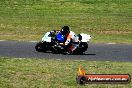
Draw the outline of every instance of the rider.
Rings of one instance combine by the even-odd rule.
[[[76,48],[76,44],[71,43],[74,42],[78,42],[78,41],[77,37],[73,31],[70,31],[69,27],[68,26],[64,26],[64,28],[63,26],[60,32],[62,33],[63,36],[64,34],[65,39],[64,43],[64,47],[68,52],[66,53],[70,54],[73,53],[73,52]]]

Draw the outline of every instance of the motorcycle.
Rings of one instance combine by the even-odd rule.
[[[68,54],[82,54],[88,49],[88,42],[90,41],[91,37],[90,35],[83,33],[81,33],[77,35],[74,36],[76,36],[76,40],[79,42],[73,41],[72,40],[68,46],[65,46],[63,43],[65,39],[65,37],[60,33],[58,33],[54,36],[50,35],[50,32],[47,32],[43,37],[41,41],[37,43],[35,47],[36,51],[41,52],[47,52],[49,51],[53,53],[60,53],[67,54],[68,51]],[[70,50],[70,49],[75,50],[71,53]]]

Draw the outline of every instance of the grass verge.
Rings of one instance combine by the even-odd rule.
[[[3,88],[130,88],[132,87],[132,83],[128,84],[91,84],[83,86],[76,84],[76,80],[75,80],[78,68],[81,64],[83,66],[87,73],[108,74],[123,74],[130,73],[128,74],[132,75],[132,62],[119,62],[101,61],[79,61],[67,60],[41,59],[33,59],[27,58],[23,59],[19,58],[9,58],[1,57],[0,60],[0,87]]]
[[[128,43],[132,43],[132,36],[128,36],[132,34],[132,5],[132,1],[130,0],[22,0],[2,0],[2,2],[0,2],[0,39],[13,40],[23,40],[27,41],[32,40],[40,40],[41,36],[46,32],[53,29],[61,29],[62,26],[66,25],[70,26],[71,30],[75,31],[77,34],[81,32],[86,33],[92,34],[94,36],[93,41],[94,42],[107,42]]]

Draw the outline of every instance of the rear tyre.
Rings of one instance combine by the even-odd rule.
[[[85,52],[88,48],[88,44],[85,42],[81,42],[83,43],[80,43],[79,47],[80,47],[82,52]]]
[[[78,45],[80,46],[72,53],[75,54],[83,54],[88,48],[88,44],[86,42],[82,42]]]

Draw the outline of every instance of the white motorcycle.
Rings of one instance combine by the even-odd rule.
[[[51,32],[47,32],[43,37],[41,41],[38,43],[37,43],[35,47],[36,51],[41,52],[46,52],[50,51],[54,53],[61,53],[65,54],[63,53],[68,52],[68,49],[64,48],[64,46],[62,42],[60,41],[63,40],[64,40],[63,34],[62,36],[60,33],[57,33],[57,34],[53,36],[52,34],[51,36]],[[91,38],[91,36],[87,34],[83,33],[78,34],[80,35],[76,35],[77,38],[79,42],[71,42],[71,44],[74,48],[74,52],[73,50],[72,54],[83,54],[88,48],[88,44]]]

